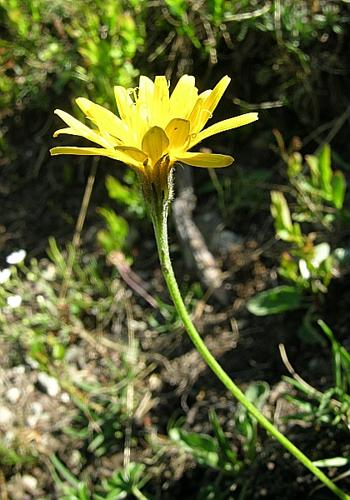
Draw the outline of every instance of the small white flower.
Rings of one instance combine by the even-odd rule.
[[[44,296],[40,294],[40,296],[39,294],[36,298],[38,304],[41,305],[45,305],[45,300]]]
[[[42,276],[45,280],[49,281],[53,281],[55,279],[56,275],[56,269],[54,265],[50,263],[49,263],[46,268],[42,271]]]
[[[12,295],[7,298],[7,306],[13,309],[19,307],[22,303],[22,297],[19,295]]]
[[[324,242],[319,244],[314,247],[314,255],[311,261],[312,265],[316,268],[318,269],[322,263],[323,262],[329,257],[330,253],[330,246],[328,243]]]
[[[11,270],[10,268],[6,268],[2,270],[0,270],[0,284],[4,284],[10,278],[11,274]]]
[[[308,280],[311,276],[310,270],[309,270],[306,262],[304,259],[300,259],[299,262],[299,268],[301,276],[305,279]]]
[[[20,263],[24,260],[26,256],[26,252],[24,249],[20,249],[20,250],[11,253],[11,254],[7,256],[6,261],[7,263],[11,265],[15,265]]]

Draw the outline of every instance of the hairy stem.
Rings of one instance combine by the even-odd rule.
[[[162,272],[173,302],[189,336],[194,345],[206,363],[224,385],[230,392],[247,410],[267,432],[273,436],[277,441],[308,469],[336,495],[341,499],[346,500],[350,500],[350,496],[343,491],[318,468],[312,462],[308,457],[287,438],[250,402],[244,394],[230,377],[223,369],[208,349],[192,322],[181,296],[174,273],[171,262],[169,251],[167,228],[167,205],[164,205],[162,213],[153,211],[152,217]]]

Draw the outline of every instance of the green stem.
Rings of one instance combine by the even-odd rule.
[[[181,296],[174,273],[171,262],[169,251],[167,231],[167,206],[164,206],[161,215],[159,210],[153,212],[152,216],[160,261],[163,275],[167,285],[170,294],[178,313],[192,342],[206,363],[224,385],[231,393],[247,410],[267,432],[271,434],[278,442],[296,458],[335,494],[341,499],[346,500],[350,500],[350,496],[343,491],[318,468],[312,462],[309,458],[277,429],[247,398],[244,394],[223,369],[208,349],[193,324]]]
[[[139,500],[148,500],[146,496],[144,495],[143,494],[137,487],[133,487],[132,489],[132,493],[136,499],[137,498]]]

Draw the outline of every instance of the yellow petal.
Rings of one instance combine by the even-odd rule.
[[[59,109],[55,109],[54,112],[57,115],[69,126],[73,128],[78,129],[90,131],[91,129],[75,118],[69,114],[64,111]]]
[[[116,146],[116,150],[126,154],[127,155],[132,159],[138,163],[142,164],[147,158],[147,155],[142,151],[140,149],[128,146]]]
[[[68,132],[72,135],[78,135],[98,144],[104,147],[111,147],[111,144],[99,134],[88,127],[67,113],[61,110],[57,109],[54,111],[72,130],[72,132]],[[61,129],[57,135],[60,133],[68,133],[67,129]],[[62,130],[65,130],[65,132],[62,132]]]
[[[192,117],[193,123],[192,131],[196,134],[204,127],[207,122],[213,115],[213,113],[220,100],[228,86],[231,80],[228,76],[224,76],[214,88],[213,90],[207,90],[201,93],[195,107],[201,107],[195,111],[197,111],[196,118]]]
[[[153,98],[150,111],[151,117],[151,125],[157,125],[164,126],[168,122],[169,112],[169,93],[168,84],[167,80],[165,76],[156,76],[154,83],[154,91]]]
[[[167,80],[165,76],[157,76],[155,77],[154,86],[154,93],[157,100],[166,102],[165,101],[169,98],[169,93],[168,84]]]
[[[176,161],[182,162],[192,166],[206,168],[220,168],[225,167],[231,165],[234,160],[231,156],[218,154],[214,154],[189,152],[181,155],[181,157],[176,157]]]
[[[76,129],[70,128],[66,128],[60,129],[54,132],[53,137],[57,137],[60,135],[64,134],[68,135],[79,136],[87,139],[97,143],[104,147],[110,148],[115,146],[116,144],[120,144],[120,141],[106,134],[107,139],[97,134],[97,136],[90,133],[86,134],[83,132]]]
[[[207,108],[210,113],[213,113],[226,89],[228,86],[231,80],[228,76],[224,76],[218,83],[215,87],[206,98],[204,106]]]
[[[119,118],[113,113],[107,109],[85,98],[77,98],[76,102],[85,115],[95,123],[101,132],[106,132],[118,139],[124,141],[127,136],[127,128]]]
[[[225,120],[219,122],[209,127],[196,135],[191,142],[191,147],[197,144],[201,141],[209,137],[218,133],[232,129],[237,128],[250,123],[258,119],[258,113],[252,112],[235,117]]]
[[[212,91],[213,90],[209,89],[208,90],[201,92],[198,97],[200,98],[204,98],[202,99],[209,97],[212,92]]]
[[[198,95],[198,90],[195,86],[195,77],[187,75],[183,75],[179,80],[172,93],[170,97],[170,116],[182,118],[186,118],[192,110],[196,102]]]
[[[211,117],[211,113],[207,110],[202,108],[205,101],[204,97],[199,96],[188,118],[191,124],[191,134],[197,134],[202,129],[207,120]]]
[[[67,128],[60,129],[54,132],[53,137],[55,138],[62,134],[72,135],[81,136],[79,132],[75,129],[69,127]]]
[[[50,150],[51,155],[68,155],[99,156],[108,157],[122,162],[128,165],[131,165],[136,167],[140,167],[140,163],[134,160],[131,156],[119,151],[113,149],[86,147],[64,147],[55,147]]]
[[[116,156],[114,150],[102,148],[84,147],[74,147],[64,146],[62,147],[55,147],[50,150],[51,155],[55,156],[56,155],[90,155],[105,156],[110,157],[116,159]]]
[[[169,140],[163,129],[159,127],[155,126],[150,128],[144,136],[142,142],[142,150],[148,155],[154,165],[160,158],[162,158],[167,151],[169,144]]]
[[[124,87],[120,86],[114,86],[114,92],[117,105],[120,118],[128,122],[129,117],[132,112],[133,103],[128,92]]]
[[[153,81],[149,78],[145,76],[141,75],[139,81],[139,85],[138,100],[142,102],[142,103],[147,102],[153,97],[154,89],[154,85]]]
[[[136,101],[137,117],[137,135],[139,136],[140,140],[138,145],[140,145],[143,136],[150,126],[152,119],[152,115],[154,92],[154,84],[152,80],[144,76],[140,76],[139,83],[139,87],[138,96]]]
[[[170,141],[169,150],[175,149],[176,150],[183,148],[187,145],[190,129],[190,121],[178,118],[176,118],[171,120],[168,124],[165,129],[166,134]]]

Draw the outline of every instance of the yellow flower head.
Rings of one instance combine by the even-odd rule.
[[[244,125],[257,120],[257,113],[248,113],[232,118],[224,120],[205,128],[206,123],[211,117],[230,81],[228,76],[223,77],[213,90],[208,90],[198,95],[194,76],[184,75],[180,79],[170,96],[166,76],[157,76],[154,81],[144,76],[140,77],[138,88],[130,90],[120,86],[114,88],[119,117],[107,109],[81,97],[76,100],[79,107],[95,127],[91,128],[61,110],[54,111],[68,126],[55,132],[54,137],[63,134],[77,135],[96,143],[100,147],[56,147],[50,150],[52,155],[66,154],[106,156],[125,163],[150,179],[160,175],[164,178],[176,161],[197,167],[216,168],[228,166],[233,162],[233,158],[227,155],[193,152],[189,151],[201,141],[215,134]]]

